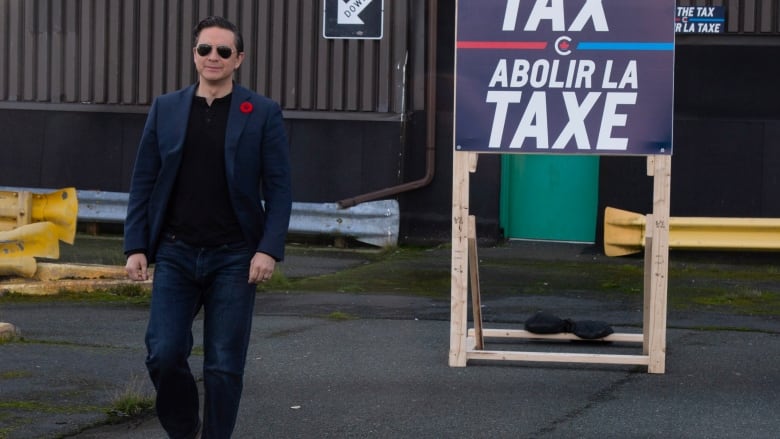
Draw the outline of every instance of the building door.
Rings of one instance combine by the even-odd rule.
[[[525,239],[582,242],[595,242],[598,202],[598,190],[599,156],[539,155],[514,154],[502,156],[500,222],[506,236],[511,239]]]

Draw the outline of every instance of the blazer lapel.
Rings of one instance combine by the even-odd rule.
[[[173,122],[170,124],[172,131],[171,153],[180,154],[182,150],[186,137],[190,111],[195,90],[195,84],[189,87],[184,89],[178,95],[178,99],[170,109]]]
[[[235,158],[238,146],[238,142],[252,110],[250,99],[252,94],[248,90],[236,84],[233,89],[233,95],[229,112],[226,130],[225,149],[225,159],[227,175],[232,178],[234,174],[235,164]]]

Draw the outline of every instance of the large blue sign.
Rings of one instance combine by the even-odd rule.
[[[627,155],[672,154],[675,0],[458,0],[456,58],[455,148],[460,151],[516,153]]]

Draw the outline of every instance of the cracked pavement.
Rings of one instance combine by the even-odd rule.
[[[449,368],[449,300],[388,294],[323,293],[259,293],[245,376],[245,390],[234,438],[481,438],[762,438],[775,437],[780,429],[777,407],[780,385],[780,366],[774,353],[780,351],[780,323],[776,315],[750,316],[695,309],[673,310],[668,315],[666,374],[653,375],[640,366],[469,361],[467,368]],[[152,392],[144,368],[143,335],[148,311],[142,306],[71,302],[0,303],[0,321],[10,321],[23,332],[24,341],[0,344],[0,439],[62,438],[99,439],[115,438],[144,439],[165,437],[154,416],[106,426],[106,409],[115,395],[131,386],[143,392]],[[641,310],[631,305],[587,294],[482,297],[487,327],[518,328],[533,309],[553,309],[563,317],[596,316],[614,323],[616,331],[640,332]],[[490,349],[615,353],[641,353],[641,346],[617,343],[487,341]],[[304,273],[307,266],[322,272],[345,270],[363,262],[359,256],[338,263],[330,254],[288,260]],[[192,368],[199,377],[201,357],[192,355]],[[342,320],[327,317],[336,311],[354,318]],[[486,258],[501,257],[501,249],[488,251]],[[198,318],[195,328],[196,341],[202,328]]]

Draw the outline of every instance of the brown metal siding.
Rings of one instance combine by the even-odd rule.
[[[242,30],[247,58],[237,77],[237,81],[280,102],[285,110],[307,111],[403,113],[405,62],[409,48],[409,0],[385,0],[384,38],[380,40],[331,40],[322,38],[322,0],[0,0],[0,101],[124,105],[148,105],[156,95],[185,86],[195,80],[191,51],[191,28],[206,15],[222,15],[237,23]],[[417,36],[418,44],[424,44],[424,36]],[[415,66],[420,76],[425,66]]]
[[[726,34],[773,35],[780,35],[780,0],[677,0],[677,6],[724,6],[726,10]]]

